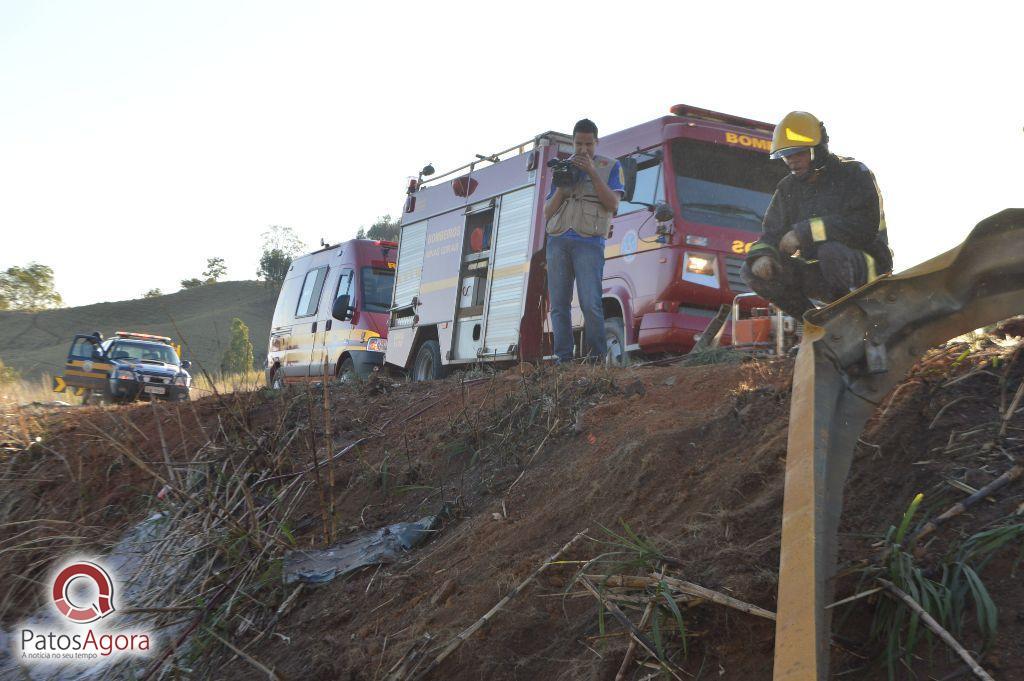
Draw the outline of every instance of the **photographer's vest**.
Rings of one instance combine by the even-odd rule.
[[[583,178],[572,187],[571,195],[565,199],[557,212],[547,221],[546,228],[547,233],[552,236],[562,235],[570,229],[582,236],[591,237],[596,236],[607,237],[610,227],[612,213],[601,204],[590,176],[583,173]],[[607,179],[616,161],[602,156],[595,156],[593,162],[599,176]]]

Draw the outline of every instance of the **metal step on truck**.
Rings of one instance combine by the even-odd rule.
[[[598,153],[622,161],[627,187],[606,242],[603,294],[610,363],[625,365],[635,356],[689,351],[722,305],[732,305],[737,295],[750,291],[738,276],[747,252],[760,233],[763,215],[786,168],[768,157],[773,126],[767,123],[678,104],[666,116],[599,138]],[[434,177],[429,165],[408,187],[402,223],[385,362],[421,381],[443,376],[449,368],[479,363],[535,362],[551,355],[551,340],[544,262],[545,230],[543,207],[551,182],[550,160],[568,158],[573,152],[571,136],[547,131],[524,143]],[[576,299],[571,314],[578,335],[584,323]],[[745,310],[765,302],[746,296],[740,304]]]

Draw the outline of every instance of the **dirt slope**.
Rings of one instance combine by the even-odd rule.
[[[256,660],[288,679],[384,679],[388,670],[419,649],[428,661],[578,532],[590,531],[562,560],[585,561],[614,549],[602,527],[622,532],[623,522],[670,558],[668,573],[772,611],[775,607],[791,366],[790,362],[753,362],[736,365],[645,367],[626,370],[512,371],[475,381],[397,386],[387,382],[333,388],[331,399],[332,452],[362,437],[372,438],[335,461],[338,540],[384,525],[442,511],[443,525],[436,538],[395,565],[372,568],[318,587],[284,587],[279,581],[251,592],[266,608],[224,616],[223,629]],[[110,434],[155,465],[164,460],[158,421],[171,459],[232,455],[215,433],[249,432],[260,443],[290,431],[290,467],[308,467],[324,431],[318,394],[293,390],[211,398],[156,414],[146,405],[30,415],[8,421],[8,453],[39,431],[48,450],[9,456],[3,485],[22,479],[4,507],[2,521],[70,517],[81,520],[77,538],[38,525],[39,553],[0,551],[2,570],[32,575],[60,550],[100,548],[131,520],[140,518],[161,486],[109,446]],[[848,566],[878,555],[876,543],[918,492],[926,493],[921,522],[967,496],[949,482],[976,488],[1004,472],[1019,453],[1024,424],[1018,416],[1002,439],[996,437],[1001,412],[1024,375],[1019,350],[956,344],[931,354],[884,403],[862,438],[847,491],[841,559]],[[571,583],[579,562],[552,566],[432,673],[436,679],[613,679],[629,641],[610,617],[602,635],[595,600]],[[688,647],[684,658],[677,634],[665,634],[674,662],[698,679],[769,680],[774,626],[767,620],[706,603],[685,611]],[[1024,679],[1024,602],[1010,549],[981,573],[999,606],[999,636],[981,660],[997,679]],[[877,600],[864,599],[847,608],[838,626],[832,669],[844,679],[885,679],[869,629]],[[1016,482],[938,532],[920,558],[923,567],[935,563],[963,537],[1013,518],[1024,497]],[[186,657],[164,666],[188,678],[254,678],[253,665],[214,644],[202,663]],[[289,515],[298,547],[322,547],[322,501],[311,480],[310,490]],[[958,668],[939,647],[931,659],[911,660],[918,677],[940,679]],[[8,625],[33,605],[33,589],[11,589],[4,603],[3,624]],[[982,646],[972,619],[966,618],[964,643],[977,652]],[[848,574],[836,586],[839,597],[857,592],[857,577]],[[26,538],[0,530],[0,550]],[[634,667],[626,678],[639,679],[656,670]],[[49,456],[46,477],[37,474]]]

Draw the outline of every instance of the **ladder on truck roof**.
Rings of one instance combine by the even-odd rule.
[[[485,162],[493,164],[514,157],[541,147],[548,146],[552,143],[561,144],[572,144],[572,136],[554,131],[547,131],[516,145],[490,155],[477,154],[477,159],[459,167],[441,174],[423,178],[421,174],[416,186],[418,191],[439,181],[467,170],[472,173],[478,164]]]

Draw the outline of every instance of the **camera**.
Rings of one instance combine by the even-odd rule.
[[[553,186],[557,188],[568,188],[573,186],[579,181],[579,171],[572,163],[570,159],[552,159],[547,162],[547,166],[553,169]]]

